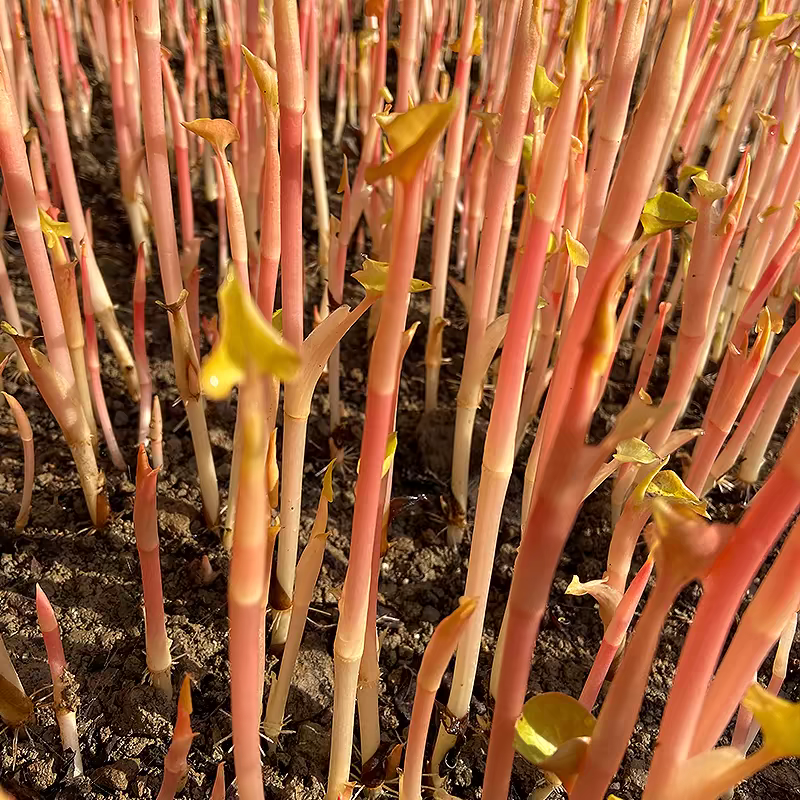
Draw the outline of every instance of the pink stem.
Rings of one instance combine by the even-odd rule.
[[[26,413],[16,398],[6,392],[2,392],[9,406],[17,426],[19,437],[23,447],[24,469],[24,478],[23,489],[19,512],[15,524],[15,528],[18,532],[24,529],[30,517],[35,468],[34,446],[32,429]]]
[[[133,317],[134,333],[133,344],[134,356],[138,374],[141,394],[139,404],[139,427],[138,440],[140,444],[145,442],[148,435],[151,417],[152,391],[153,386],[147,354],[145,318],[146,286],[144,244],[138,248],[136,271],[133,294]]]

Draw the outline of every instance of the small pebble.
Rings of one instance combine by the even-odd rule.
[[[119,428],[123,428],[127,426],[129,422],[128,414],[121,410],[118,410],[115,414],[114,419],[114,423],[115,427]]]

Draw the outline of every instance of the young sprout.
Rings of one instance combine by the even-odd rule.
[[[23,530],[27,524],[30,516],[35,470],[35,463],[33,434],[30,422],[26,413],[16,398],[5,392],[1,392],[9,406],[17,427],[19,437],[23,447],[24,469],[24,477],[22,497],[18,514],[15,523],[15,528],[18,532]]]
[[[142,444],[146,442],[149,432],[152,417],[153,393],[153,386],[147,354],[145,319],[146,289],[146,260],[144,244],[140,244],[138,249],[133,294],[133,320],[134,330],[133,347],[140,388],[138,442]]]
[[[144,445],[140,444],[138,453],[134,507],[134,528],[141,571],[145,610],[145,632],[147,665],[153,685],[170,700],[172,696],[170,641],[166,632],[159,552],[159,544],[157,518],[157,480],[159,468],[151,469]]]
[[[283,718],[291,681],[308,615],[308,611],[321,566],[327,540],[328,504],[333,501],[332,479],[335,463],[334,459],[328,465],[323,480],[323,486],[314,522],[308,542],[297,565],[294,596],[290,612],[290,624],[277,679],[273,679],[269,694],[263,726],[265,735],[273,742],[277,740],[283,726]]]
[[[265,377],[271,373],[281,380],[290,380],[300,366],[300,357],[262,316],[246,288],[231,269],[218,294],[220,313],[220,338],[202,368],[201,381],[204,392],[212,399],[221,400],[238,384],[243,447],[238,491],[240,503],[234,530],[228,593],[230,637],[231,700],[235,766],[238,789],[241,800],[264,800],[259,735],[264,663],[263,640],[271,561],[268,532],[269,512],[265,483],[269,435],[265,422]]]
[[[461,598],[458,608],[438,624],[425,650],[418,674],[412,715],[409,731],[404,770],[400,780],[400,800],[421,800],[424,755],[428,729],[436,695],[448,664],[455,650],[466,623],[477,607],[475,598]]]
[[[14,758],[16,754],[16,746],[18,731],[34,719],[34,704],[25,691],[10,658],[1,636],[0,637],[0,721],[14,732]]]
[[[204,411],[200,395],[198,378],[199,366],[181,293],[183,289],[175,226],[165,128],[160,43],[161,33],[159,3],[154,0],[137,0],[134,18],[141,85],[141,104],[145,146],[150,184],[152,212],[165,302],[171,310],[170,325],[177,386],[188,417],[197,464],[205,515],[210,525],[216,524],[219,510],[219,496],[215,469]]]
[[[366,170],[367,180],[376,181],[391,176],[395,179],[395,189],[400,189],[399,214],[395,211],[391,258],[382,311],[371,353],[367,390],[367,412],[361,450],[361,469],[358,475],[351,541],[351,552],[342,598],[334,650],[335,679],[334,692],[334,718],[327,794],[328,800],[336,800],[349,778],[359,666],[364,648],[372,557],[376,522],[382,510],[380,500],[385,449],[394,414],[395,385],[407,310],[409,288],[416,260],[424,173],[421,167],[452,118],[457,98],[452,97],[448,102],[423,104],[382,123],[394,155],[391,159]]]
[[[225,800],[224,763],[220,763],[218,766],[210,800]]]
[[[161,786],[156,800],[173,800],[177,792],[181,791],[185,785],[189,770],[187,758],[195,733],[192,732],[190,715],[192,711],[190,676],[186,675],[183,680],[178,701],[177,719],[173,732],[172,741],[164,760],[164,774]]]
[[[100,530],[106,524],[109,511],[105,491],[105,481],[103,473],[98,470],[93,447],[93,439],[81,405],[75,395],[44,355],[32,347],[32,340],[21,335],[4,321],[0,328],[13,339],[23,356],[40,393],[61,428],[76,465],[80,481],[93,525]]]
[[[72,753],[73,774],[78,776],[83,774],[83,769],[76,720],[76,710],[78,706],[77,685],[74,678],[67,668],[59,627],[52,607],[44,592],[37,584],[36,589],[36,608],[38,622],[45,644],[50,672],[53,683],[53,704],[65,753]]]
[[[151,419],[149,429],[150,444],[153,467],[154,469],[162,468],[164,464],[163,451],[163,440],[161,407],[158,395],[154,395],[153,399]]]

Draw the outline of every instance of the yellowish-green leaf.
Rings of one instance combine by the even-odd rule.
[[[525,164],[529,165],[531,161],[533,152],[533,134],[525,134],[523,137],[522,154],[522,158]]]
[[[570,259],[575,266],[580,267],[587,267],[589,262],[589,255],[587,250],[582,243],[575,238],[569,229],[565,229],[565,235],[566,245]]]
[[[584,737],[590,737],[597,721],[576,699],[559,692],[550,692],[537,695],[527,701],[523,707],[522,714],[516,723],[514,744],[516,751],[532,764],[539,766],[555,755],[559,748],[569,741]]]
[[[634,463],[644,465],[652,464],[660,460],[659,456],[642,440],[636,437],[632,437],[622,441],[617,445],[615,454],[612,457],[617,461],[624,463]]]
[[[764,128],[768,129],[779,123],[776,117],[765,112],[761,111],[756,111],[756,115]]]
[[[378,120],[386,135],[393,154],[390,159],[367,169],[366,178],[369,183],[391,176],[409,183],[419,174],[422,165],[447,127],[457,107],[459,100],[457,91],[453,91],[447,102],[426,102],[402,114],[392,115],[391,119]]]
[[[558,240],[552,231],[549,236],[546,254],[548,257],[554,254],[558,249]]]
[[[387,104],[392,104],[394,101],[393,95],[387,86],[382,86],[380,92],[381,96]]]
[[[368,258],[364,258],[362,269],[352,273],[352,277],[356,279],[367,291],[382,295],[386,290],[388,282],[389,264]],[[432,289],[431,284],[423,280],[412,278],[409,289],[412,294]]]
[[[560,96],[560,87],[548,78],[545,68],[541,65],[537,65],[535,70],[532,93],[532,101],[540,114],[547,107],[553,108],[557,103]]]
[[[756,39],[767,39],[788,16],[786,13],[774,13],[772,14],[759,14],[751,25],[749,39],[752,41]]]
[[[204,392],[213,399],[220,400],[228,396],[234,385],[242,381],[248,373],[258,375],[273,374],[282,380],[290,380],[300,366],[300,356],[262,316],[249,293],[240,283],[231,269],[218,293],[220,316],[220,334],[217,342],[201,370],[201,382]]]
[[[725,197],[727,193],[725,186],[720,183],[710,180],[707,172],[704,170],[692,177],[692,181],[701,197],[711,202]]]
[[[540,296],[537,303],[537,309],[541,309],[547,306],[548,304],[547,300]]]
[[[282,307],[273,312],[272,317],[272,324],[276,331],[282,334]]]
[[[337,458],[333,458],[328,464],[323,477],[323,482],[322,495],[329,503],[333,502],[333,474],[334,468],[337,462]]]
[[[660,192],[646,202],[640,219],[646,235],[656,235],[668,230],[682,227],[687,224],[696,220],[698,215],[697,209],[674,193],[666,192]]]
[[[760,222],[762,222],[772,215],[780,210],[781,206],[774,205],[770,205],[763,211],[758,214],[758,218]]]
[[[775,758],[793,757],[800,756],[800,703],[794,703],[774,695],[756,683],[750,686],[741,702],[753,715],[761,727],[764,740],[764,748]]]
[[[71,238],[72,233],[70,223],[63,221],[58,221],[54,219],[45,211],[39,209],[39,217],[41,229],[44,236],[47,247],[51,250],[55,246],[59,238]]]

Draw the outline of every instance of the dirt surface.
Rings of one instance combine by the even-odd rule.
[[[13,532],[22,486],[22,452],[10,414],[0,409],[0,630],[26,690],[41,698],[34,722],[21,733],[15,755],[9,733],[0,742],[0,781],[20,798],[154,798],[157,793],[176,712],[145,681],[142,599],[132,519],[137,414],[105,343],[101,342],[104,386],[117,436],[130,467],[126,475],[115,471],[101,444],[101,463],[107,474],[112,521],[103,532],[92,532],[70,454],[54,421],[32,385],[5,381],[30,414],[36,449],[36,476],[31,522],[21,535]],[[466,577],[469,541],[457,551],[447,548],[438,497],[448,484],[454,405],[467,328],[464,313],[453,296],[448,298],[446,352],[453,360],[442,369],[441,411],[424,416],[424,329],[429,301],[414,294],[408,318],[424,323],[407,356],[402,379],[394,494],[415,499],[392,526],[390,548],[381,573],[378,628],[381,634],[381,711],[383,736],[392,743],[404,741],[411,711],[416,670],[435,624],[456,605]],[[189,758],[191,769],[183,797],[208,799],[217,762],[225,761],[228,783],[233,780],[228,687],[226,593],[228,559],[217,532],[203,524],[190,435],[174,385],[166,314],[154,305],[162,296],[157,273],[148,283],[148,345],[155,385],[163,407],[165,459],[158,492],[162,568],[168,631],[173,643],[175,687],[183,674],[192,674],[195,738]],[[290,729],[263,761],[268,799],[322,798],[327,770],[333,682],[332,652],[337,616],[337,592],[345,577],[358,443],[363,422],[367,366],[366,323],[362,320],[344,340],[342,386],[347,415],[343,440],[348,456],[344,473],[337,473],[330,517],[331,534],[288,706]],[[608,489],[602,488],[585,504],[561,560],[531,673],[530,690],[579,693],[603,633],[592,600],[563,595],[573,573],[584,579],[602,575],[611,527]],[[82,198],[93,214],[97,257],[129,342],[134,255],[120,198],[109,102],[103,87],[96,84],[92,136],[87,146],[74,145]],[[479,670],[469,727],[447,763],[451,792],[464,800],[479,797],[491,712],[488,690],[489,671],[518,541],[523,464],[515,468],[502,521]],[[668,620],[633,740],[612,790],[631,800],[640,796],[674,666],[700,589],[685,590]],[[79,727],[86,777],[72,779],[47,697],[50,680],[32,598],[37,581],[51,598],[60,622],[67,659],[80,687]],[[319,474],[328,461],[327,395],[323,381],[315,396],[307,443],[302,528],[307,536],[319,496]],[[800,798],[800,771],[795,761],[774,765],[736,792],[738,798]],[[236,400],[208,407],[209,427],[224,503],[229,477]],[[205,237],[202,312],[215,313],[216,210],[196,191],[197,232]],[[39,333],[33,298],[13,232],[4,243],[13,283],[27,331]],[[617,363],[594,433],[607,430],[631,390],[623,362]],[[309,299],[320,297],[312,198],[306,181],[305,227]],[[712,493],[712,516],[738,519],[745,494],[738,487],[726,494]],[[535,771],[517,758],[511,796],[524,799],[542,780]],[[477,484],[481,446],[491,406],[489,391],[476,431],[473,476]],[[800,700],[800,663],[793,657],[784,694]],[[418,275],[428,277],[431,230],[426,229],[419,248]],[[668,343],[675,329],[668,331],[657,366],[654,397],[663,389]],[[205,586],[199,577],[198,565],[205,554],[219,575]],[[341,159],[329,152],[329,188],[336,186]],[[687,423],[699,425],[700,405],[692,403]],[[790,420],[786,413],[774,445],[781,442]],[[331,131],[331,106],[323,108],[325,131]],[[710,380],[702,383],[697,395],[708,398]],[[350,283],[345,300],[358,298],[358,289]],[[644,545],[639,546],[636,565],[645,557]],[[448,674],[439,700],[447,698]],[[353,252],[347,269],[357,268]]]

